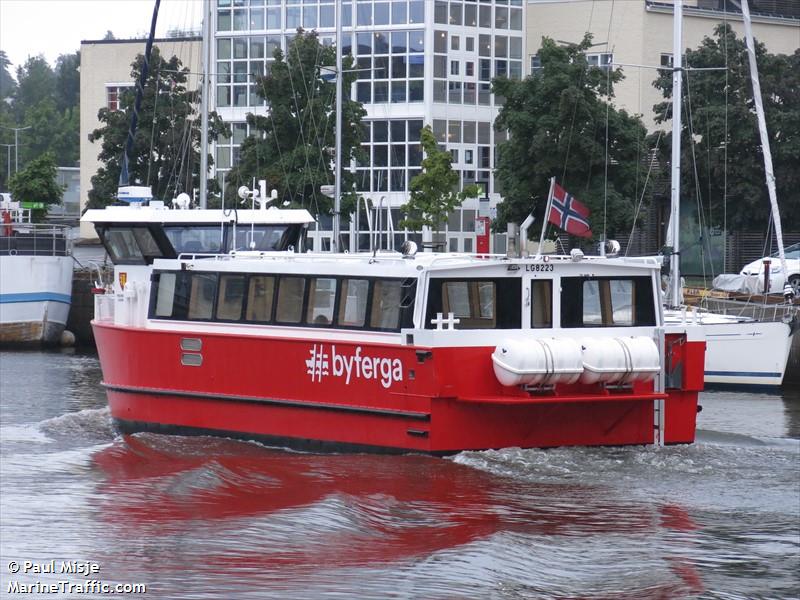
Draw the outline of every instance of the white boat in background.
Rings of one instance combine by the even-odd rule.
[[[780,386],[783,380],[791,345],[792,330],[790,325],[782,322],[757,321],[749,318],[699,311],[665,310],[665,323],[675,325],[686,322],[700,324],[706,336],[705,379],[706,384],[719,384],[753,386]]]
[[[29,210],[20,207],[19,202],[4,200],[0,202],[0,293],[0,345],[33,344],[58,344],[66,325],[71,303],[73,272],[73,264],[68,226],[31,223]]]
[[[676,252],[672,254],[670,264],[670,282],[664,314],[665,323],[675,324],[693,322],[702,326],[706,340],[706,347],[704,371],[706,384],[719,384],[769,386],[781,386],[784,377],[794,329],[789,323],[761,321],[745,317],[692,310],[691,315],[682,303],[679,242],[680,174],[681,141],[682,37],[682,0],[676,0],[674,4],[673,101],[671,180],[671,225],[667,236]],[[782,263],[786,272],[780,228],[780,216],[777,209],[769,148],[763,116],[747,3],[743,0],[742,5],[750,57],[751,70],[762,144],[764,151],[775,228],[778,235]]]

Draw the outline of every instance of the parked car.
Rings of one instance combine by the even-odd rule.
[[[742,269],[741,274],[748,276],[757,275],[762,278],[764,273],[764,260],[770,260],[770,292],[781,292],[787,280],[792,285],[796,296],[800,291],[800,243],[785,248],[785,254],[788,273],[788,277],[784,276],[778,253],[759,259],[748,264]]]

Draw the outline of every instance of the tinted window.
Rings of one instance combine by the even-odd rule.
[[[366,316],[369,287],[369,281],[364,279],[343,279],[340,294],[340,300],[338,316],[338,324],[342,326],[355,327],[360,327],[364,325]]]
[[[220,274],[216,319],[237,321],[241,319],[244,296],[245,279],[244,275]]]
[[[142,253],[131,229],[112,228],[107,230],[103,236],[106,247],[114,263],[142,263],[144,260]]]
[[[247,300],[246,319],[252,321],[269,322],[271,319],[275,282],[275,278],[271,276],[254,276],[250,277],[249,282]]]
[[[193,273],[191,277],[189,300],[188,315],[188,319],[211,319],[216,286],[216,274],[210,273]]]
[[[495,279],[432,279],[430,284],[424,328],[437,328],[432,322],[440,312],[445,317],[452,312],[460,321],[454,328],[459,329],[475,329],[484,328],[515,329],[521,327],[521,282],[519,278],[499,278]]]
[[[276,312],[276,321],[284,323],[298,323],[302,320],[304,295],[305,291],[305,279],[301,277],[282,276],[280,279]]]
[[[552,327],[552,280],[532,280],[531,285],[531,328],[548,328]]]
[[[379,280],[374,282],[373,298],[371,310],[370,326],[374,328],[385,329],[393,329],[398,328],[400,312],[400,302],[402,297],[401,282],[398,280]]]
[[[154,285],[154,293],[156,298],[154,312],[154,317],[169,317],[173,316],[173,304],[176,288],[176,273],[161,273]]]
[[[655,326],[655,309],[652,290],[652,283],[649,277],[620,278],[622,277],[594,278],[569,277],[561,279],[561,326],[567,328],[571,327],[602,326]]]
[[[334,306],[336,295],[336,286],[337,282],[335,278],[320,278],[311,279],[309,290],[309,299],[306,317],[306,323],[323,326],[329,325],[333,322],[334,312]]]
[[[173,245],[176,254],[185,253],[220,253],[222,249],[223,232],[220,226],[205,226],[193,225],[189,226],[184,225],[180,226],[165,226],[164,231],[171,244]]]

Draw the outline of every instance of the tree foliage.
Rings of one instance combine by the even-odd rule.
[[[425,157],[421,163],[422,171],[410,181],[409,201],[400,208],[407,215],[399,225],[413,230],[418,230],[425,226],[437,229],[450,213],[466,199],[478,197],[481,188],[474,184],[464,186],[464,190],[458,191],[460,174],[452,169],[450,153],[438,148],[435,137],[429,125],[422,129],[420,138]]]
[[[320,186],[334,184],[333,166],[335,155],[335,82],[325,81],[321,76],[321,67],[335,66],[335,48],[321,44],[315,31],[307,32],[299,29],[284,54],[277,48],[267,74],[256,79],[257,95],[266,101],[271,110],[267,116],[248,114],[247,119],[251,133],[241,145],[240,163],[231,171],[227,184],[231,190],[243,184],[249,185],[253,178],[267,180],[269,189],[276,189],[280,200],[305,207],[315,214],[330,211],[331,200],[320,194]],[[342,161],[343,191],[352,190],[353,178],[347,167],[360,154],[361,120],[366,113],[361,104],[345,97],[342,104]],[[344,62],[344,89],[349,90],[357,74],[351,71],[352,60],[349,56]],[[342,212],[347,212],[344,201]]]
[[[721,227],[726,223],[729,229],[766,231],[770,210],[746,46],[727,25],[718,25],[712,37],[705,37],[698,48],[686,51],[685,63],[691,67],[727,67],[726,71],[690,71],[684,76],[682,134],[682,198],[686,201],[701,200],[707,225]],[[800,76],[800,48],[791,55],[768,54],[763,44],[757,43],[756,53],[766,121],[773,161],[779,205],[784,225],[800,223]],[[654,106],[658,122],[671,121],[672,76],[666,71],[653,83],[669,100]],[[672,134],[668,134],[661,149],[662,161],[669,162]]]
[[[610,102],[613,97],[613,85],[623,78],[619,70],[606,71],[588,64],[584,53],[591,47],[591,35],[587,34],[580,44],[561,46],[545,36],[540,50],[541,70],[521,81],[500,78],[493,81],[493,92],[506,100],[495,122],[496,130],[509,130],[509,139],[499,145],[495,176],[505,200],[498,208],[498,225],[503,226],[509,221],[519,223],[533,210],[539,223],[543,223],[550,178],[556,176],[560,184],[593,211],[590,219],[595,233],[602,233],[605,212],[608,235],[630,230],[637,202],[639,162],[646,151],[644,144],[646,130],[640,119],[614,107]],[[607,201],[605,177],[608,172]]]
[[[17,87],[16,82],[10,72],[11,63],[7,56],[5,51],[0,50],[0,100],[11,97],[14,93]]]
[[[14,128],[26,128],[17,134],[19,157],[14,157],[15,148],[11,148],[11,172],[17,162],[21,168],[47,151],[51,153],[59,166],[76,166],[79,159],[79,53],[59,55],[55,72],[42,56],[29,57],[25,63],[16,69],[18,81],[13,87],[13,93],[0,104],[0,143],[15,144]],[[0,187],[5,187],[8,180],[8,152],[3,152],[0,157]],[[0,61],[6,60],[0,72],[0,78],[5,79],[6,69],[10,64],[3,54]],[[6,93],[4,84],[1,96]]]
[[[57,167],[53,154],[45,153],[31,161],[22,169],[12,175],[9,182],[9,189],[14,199],[25,202],[42,203],[47,205],[60,204],[63,196],[63,187],[57,183]],[[45,211],[35,211],[35,216],[41,217]]]
[[[169,200],[181,192],[191,193],[199,184],[200,141],[199,116],[196,104],[199,98],[199,92],[187,88],[188,70],[175,55],[166,61],[154,45],[152,51],[149,71],[139,114],[138,126],[129,158],[129,171],[131,184],[150,186],[154,197]],[[100,208],[113,202],[116,197],[122,160],[135,99],[135,92],[133,87],[121,95],[121,110],[101,109],[97,117],[103,125],[88,136],[91,142],[102,142],[98,157],[103,164],[92,178],[92,188],[89,192],[89,208]],[[227,127],[215,113],[211,113],[209,120],[209,138],[213,140],[220,134],[227,132]],[[131,79],[138,82],[143,64],[143,55],[139,54],[132,65]],[[208,179],[209,192],[217,190],[216,179]]]

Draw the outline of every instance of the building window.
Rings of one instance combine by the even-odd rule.
[[[607,71],[611,68],[611,63],[613,63],[613,53],[590,53],[586,55],[589,66],[597,67]]]
[[[453,60],[452,62],[451,60],[451,65],[450,74],[453,75],[459,75],[459,61],[457,60]]]
[[[660,65],[669,69],[673,69],[673,55],[670,53],[662,53],[660,56]]]
[[[530,64],[531,74],[535,74],[542,70],[541,58],[537,55],[532,55],[530,58]]]
[[[122,110],[123,107],[122,102],[122,98],[125,91],[133,87],[132,85],[110,85],[106,86],[107,108],[113,111]]]

